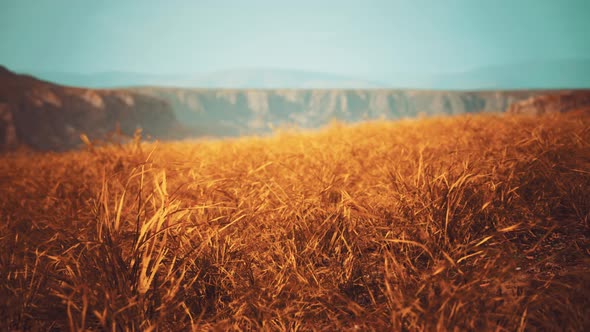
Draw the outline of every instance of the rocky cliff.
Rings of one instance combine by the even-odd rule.
[[[507,112],[519,114],[539,114],[561,112],[580,112],[585,113],[590,111],[590,90],[574,90],[570,91],[562,91],[555,93],[532,97],[513,104],[508,108]]]
[[[85,134],[92,139],[101,139],[118,127],[123,135],[132,135],[137,128],[141,128],[145,136],[151,136],[157,138],[174,138],[179,127],[172,110],[166,102],[156,98],[130,91],[81,89],[61,86],[38,80],[30,76],[16,74],[0,66],[0,150],[10,149],[20,146],[25,146],[38,150],[65,150],[81,146],[80,134]]]
[[[421,115],[436,115],[487,112],[503,112],[513,103],[543,93],[542,91],[481,91],[471,92],[392,90],[373,89],[357,90],[318,89],[312,90],[244,90],[165,88],[153,88],[145,87],[130,90],[162,99],[168,102],[174,110],[179,120],[192,127],[198,133],[203,135],[224,136],[267,132],[271,128],[284,125],[293,125],[304,128],[314,128],[322,126],[335,119],[346,122],[375,119],[396,119],[414,117]]]

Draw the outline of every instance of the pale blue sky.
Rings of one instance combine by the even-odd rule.
[[[361,77],[376,77],[385,72],[455,72],[488,65],[550,59],[590,58],[590,0],[406,0],[360,1],[333,0],[265,1],[109,0],[0,0],[0,63],[16,70],[55,71],[86,73],[110,71],[126,71],[155,74],[166,73],[199,73],[238,68],[279,68],[326,72]]]

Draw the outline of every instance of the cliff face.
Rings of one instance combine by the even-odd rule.
[[[579,90],[575,91],[562,91],[558,93],[553,93],[540,96],[535,96],[513,104],[509,108],[506,112],[518,114],[539,114],[561,112],[580,112],[585,113],[590,110],[590,90]]]
[[[270,128],[288,124],[306,128],[315,128],[326,124],[335,119],[347,122],[354,122],[366,119],[395,119],[425,115],[457,114],[483,112],[503,112],[513,103],[543,92],[518,91],[462,92],[395,90],[260,90],[228,90],[157,88],[135,88],[134,91],[166,100],[174,110],[179,120],[195,128],[196,132],[205,135],[235,135],[251,133],[265,133]]]
[[[40,150],[67,150],[81,145],[80,134],[85,133],[90,139],[101,139],[118,127],[124,135],[132,135],[136,128],[141,128],[144,134],[159,138],[174,138],[178,124],[172,110],[166,102],[156,98],[128,91],[116,90],[97,90],[66,87],[40,81],[30,76],[18,75],[0,67],[0,149],[10,149],[21,145]]]

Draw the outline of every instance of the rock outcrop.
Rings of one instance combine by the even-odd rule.
[[[141,128],[144,135],[156,138],[177,138],[180,127],[170,106],[160,99],[129,91],[117,90],[101,90],[85,89],[61,86],[38,80],[30,76],[16,74],[0,66],[0,149],[4,150],[24,146],[39,150],[51,150],[60,151],[78,147],[83,144],[79,136],[84,133],[91,139],[103,139],[108,134],[118,129],[123,135],[132,136],[136,129]]]
[[[544,95],[536,96],[527,99],[513,104],[508,108],[507,112],[517,114],[531,114],[535,115],[540,114],[562,112],[571,112],[584,113],[590,111],[590,90],[573,90],[571,91],[561,91],[557,93],[552,93]]]

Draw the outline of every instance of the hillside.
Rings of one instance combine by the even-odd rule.
[[[166,88],[144,87],[129,90],[165,100],[174,110],[178,119],[201,134],[215,136],[233,136],[243,134],[257,134],[269,132],[273,128],[289,125],[305,128],[317,128],[328,124],[333,120],[348,122],[358,122],[363,120],[412,118],[422,115],[441,115],[486,112],[504,112],[512,103],[546,92],[542,91],[486,91],[466,92],[395,90],[370,89],[366,90],[319,89],[315,90],[249,90]]]
[[[558,113],[538,116],[485,114],[393,122],[382,121],[351,126],[336,124],[324,130],[304,133],[282,132],[270,138],[243,138],[221,141],[135,144],[87,149],[78,152],[0,155],[0,330],[120,330],[139,331],[200,330],[459,331],[590,330],[590,205],[586,195],[590,190],[590,116]]]
[[[60,86],[25,75],[18,75],[0,66],[0,150],[25,146],[40,150],[65,150],[81,146],[80,134],[85,134],[91,139],[103,139],[119,126],[122,134],[132,136],[136,128],[141,128],[144,135],[161,138],[175,138],[180,128],[172,109],[162,100],[129,91],[115,90],[95,90]]]

